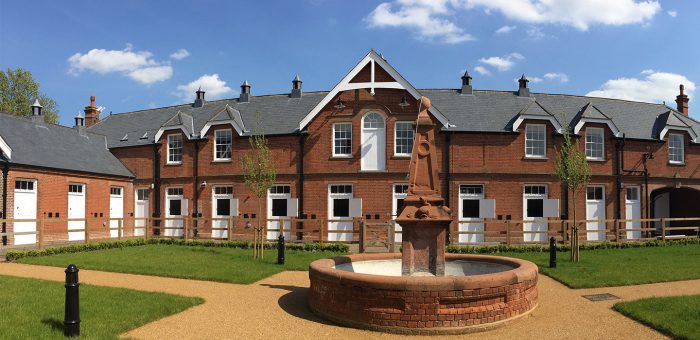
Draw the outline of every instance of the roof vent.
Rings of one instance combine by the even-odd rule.
[[[684,93],[684,86],[682,83],[679,88],[680,90],[680,94],[676,97],[677,109],[677,110],[683,114],[683,115],[688,116],[689,112],[688,110],[689,108],[688,104],[689,100],[688,96]]]
[[[243,84],[241,86],[241,93],[239,97],[239,102],[249,102],[250,98],[250,89],[251,87],[247,81],[248,80],[244,80]]]
[[[34,123],[43,123],[44,121],[44,117],[42,111],[42,106],[38,100],[37,98],[32,106],[31,105],[32,114],[31,118]]]
[[[84,127],[84,117],[80,111],[79,111],[75,117],[74,116],[75,124],[75,128],[79,129],[83,127]]]
[[[204,105],[205,101],[205,91],[202,91],[201,87],[201,85],[198,90],[196,92],[196,98],[193,105],[195,107],[201,107]]]
[[[472,78],[468,73],[468,71],[465,71],[464,75],[461,77],[462,81],[461,94],[471,95],[473,94],[472,83]]]
[[[297,74],[292,82],[293,84],[292,90],[290,96],[292,98],[301,98],[302,94],[302,82],[298,74]]]
[[[524,73],[518,81],[519,85],[518,94],[518,96],[528,97],[530,96],[530,92],[528,86],[528,84],[529,80],[525,77]]]

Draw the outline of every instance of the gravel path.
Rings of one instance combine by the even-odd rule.
[[[143,339],[231,339],[235,338],[258,339],[314,339],[333,338],[337,339],[358,338],[397,339],[406,337],[346,328],[329,324],[311,313],[306,304],[308,281],[308,272],[283,272],[250,285],[242,285],[81,270],[80,279],[82,283],[201,297],[205,299],[205,303],[123,334],[125,337]],[[580,296],[588,294],[611,293],[627,300],[651,296],[700,294],[700,280],[622,287],[572,290],[541,274],[539,287],[540,304],[529,316],[488,332],[461,336],[459,338],[520,339],[565,339],[658,339],[664,336],[611,310],[610,306],[616,301],[591,302]],[[63,281],[64,275],[62,268],[6,263],[1,263],[0,274]]]

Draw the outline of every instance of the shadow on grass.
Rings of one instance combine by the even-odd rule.
[[[327,325],[336,325],[318,316],[308,307],[308,292],[310,288],[286,285],[261,284],[261,286],[289,291],[289,292],[278,299],[278,304],[284,311],[293,316],[307,320]]]
[[[50,327],[55,330],[62,331],[63,331],[64,327],[63,321],[53,318],[48,318],[46,319],[42,319],[41,322],[43,324]]]

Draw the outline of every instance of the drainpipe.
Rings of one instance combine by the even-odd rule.
[[[154,202],[154,210],[151,216],[158,218],[161,216],[161,211],[160,198],[161,200],[160,191],[161,182],[160,177],[160,158],[159,145],[160,145],[157,141],[154,145],[153,170],[153,188],[154,196],[153,194]],[[160,226],[160,221],[154,221],[154,225]],[[160,228],[157,235],[159,234]]]
[[[621,219],[621,194],[622,186],[621,163],[620,156],[623,142],[622,139],[616,139],[615,165],[615,172],[616,180],[615,189],[616,197],[614,209],[615,209],[615,214],[614,219]]]
[[[199,144],[199,140],[194,140],[195,151],[194,155],[193,168],[193,200],[194,198],[193,207],[193,212],[192,216],[196,218],[199,217],[198,210],[198,200],[199,196],[198,179],[199,179],[198,172],[198,164]],[[194,220],[193,224],[194,236],[197,236],[197,231],[198,221]]]
[[[9,166],[9,162],[5,161],[2,171],[2,176],[3,180],[2,185],[2,209],[3,213],[1,217],[6,220],[7,216],[7,194],[8,186]],[[2,244],[7,246],[7,236],[3,234],[2,239]],[[2,222],[2,233],[6,233],[6,222]]]
[[[451,144],[451,134],[447,131],[445,135],[446,136],[445,141],[445,160],[446,164],[445,169],[445,177],[447,183],[445,193],[445,204],[448,208],[450,205],[450,201],[451,171],[451,164],[450,160]],[[451,228],[447,228],[446,237],[446,244],[450,244],[451,236]]]
[[[300,132],[299,137],[299,149],[297,165],[298,181],[297,185],[298,207],[298,212],[300,218],[303,214],[305,212],[304,207],[304,178],[305,180],[304,171],[304,161],[305,143],[306,135],[302,132]]]

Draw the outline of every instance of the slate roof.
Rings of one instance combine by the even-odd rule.
[[[624,100],[557,94],[533,93],[529,96],[518,96],[516,91],[475,90],[472,95],[462,95],[458,89],[425,89],[417,91],[431,99],[432,104],[442,112],[453,125],[442,131],[471,132],[512,132],[513,123],[519,115],[553,117],[565,127],[573,128],[581,118],[609,119],[627,138],[656,140],[667,122],[682,123],[700,135],[700,123],[662,104],[636,102]],[[205,102],[203,107],[194,107],[190,104],[144,110],[108,116],[88,130],[92,132],[107,135],[109,148],[151,144],[157,131],[177,115],[192,118],[192,133],[195,138],[207,122],[232,119],[237,121],[241,119],[246,130],[244,134],[249,134],[255,129],[258,113],[262,119],[261,129],[267,135],[291,134],[298,132],[299,123],[329,92],[306,92],[299,98],[290,98],[289,94],[258,96],[251,96],[249,102],[239,103],[237,98]],[[121,138],[128,133],[128,139]]]
[[[133,175],[107,148],[105,136],[85,131],[81,134],[75,129],[47,123],[35,124],[31,119],[0,112],[0,135],[12,150],[10,164],[24,165],[66,170],[86,172],[97,174],[125,177],[133,177]]]

